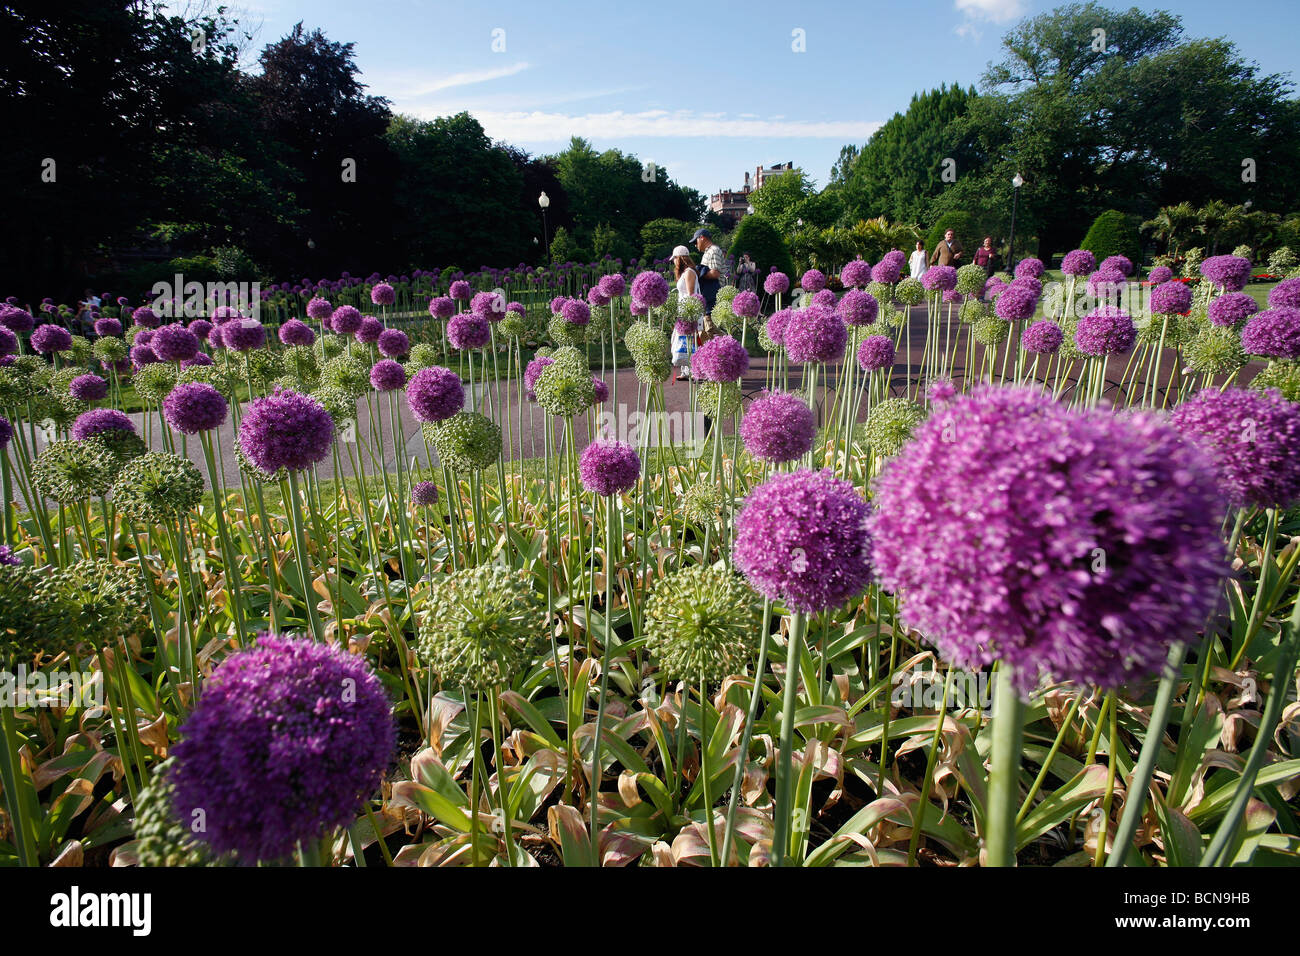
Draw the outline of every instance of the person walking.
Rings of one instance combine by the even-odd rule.
[[[958,266],[958,261],[964,252],[962,245],[956,238],[954,230],[950,228],[945,231],[943,240],[937,245],[929,260],[929,265]]]
[[[684,245],[679,245],[672,251],[672,257],[679,312],[682,302],[699,292],[698,276],[688,248]],[[672,362],[680,371],[682,378],[690,378],[689,362],[696,346],[696,337],[694,333],[688,333],[674,329]]]
[[[696,229],[691,241],[701,254],[701,260],[699,274],[699,290],[705,300],[706,312],[711,313],[715,303],[718,290],[725,277],[725,260],[722,248],[714,243],[711,231],[705,228]]]
[[[988,270],[991,268],[991,264],[994,252],[991,237],[986,236],[981,245],[975,252],[973,258],[974,263]]]
[[[911,278],[919,280],[926,270],[927,259],[923,241],[916,241],[916,247],[909,258],[909,273]]]

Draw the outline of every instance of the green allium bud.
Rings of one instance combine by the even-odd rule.
[[[134,375],[133,382],[136,392],[153,408],[159,408],[177,382],[178,375],[176,366],[168,362],[154,362],[143,367]]]
[[[703,381],[698,384],[696,404],[697,409],[712,419],[718,415],[718,403],[721,396],[721,415],[723,420],[730,418],[739,410],[742,396],[739,384],[735,382],[720,383],[709,381]]]
[[[204,487],[202,474],[190,460],[169,453],[149,452],[130,461],[120,471],[113,485],[114,501],[125,516],[143,523],[172,525],[177,519],[195,509],[202,498]]]
[[[987,347],[1000,344],[1006,340],[1010,333],[1010,323],[994,315],[985,315],[975,322],[972,329],[972,333],[976,342]]]
[[[120,465],[97,443],[67,440],[50,443],[32,462],[31,479],[36,489],[46,496],[61,503],[73,503],[106,494]]]
[[[502,453],[501,427],[480,413],[463,411],[443,421],[426,423],[421,427],[425,435],[437,451],[440,461],[456,472],[464,472],[481,470],[494,464]]]
[[[905,398],[889,398],[876,405],[870,412],[864,428],[867,443],[878,456],[890,457],[896,454],[910,438],[914,428],[926,416],[921,406]]]
[[[555,363],[546,367],[538,378],[534,388],[537,403],[550,414],[569,419],[582,412],[594,403],[594,384],[589,370],[576,372],[571,364],[562,364],[558,358]]]
[[[73,615],[73,606],[54,576],[44,571],[38,572],[25,565],[0,565],[0,659],[28,662],[40,654],[52,656],[65,650],[72,639],[70,625]]]
[[[982,295],[988,277],[985,268],[977,264],[971,263],[957,268],[957,282],[955,287],[956,291],[965,295]]]
[[[688,487],[682,497],[682,511],[687,520],[699,524],[704,524],[715,520],[724,503],[723,495],[715,484],[708,482],[696,482]]]
[[[1300,362],[1274,360],[1258,373],[1250,383],[1251,388],[1260,390],[1275,389],[1288,401],[1300,403]]]
[[[91,347],[92,355],[106,366],[114,364],[128,357],[129,349],[125,341],[116,337],[103,337],[95,340]]]
[[[562,316],[558,315],[552,317],[548,323],[547,328],[548,337],[559,346],[576,346],[584,343],[586,336],[586,326],[572,324]]]
[[[332,389],[352,397],[354,404],[370,390],[369,367],[365,362],[347,355],[341,355],[327,361],[321,368],[319,378],[321,390]]]
[[[96,560],[82,560],[54,573],[55,583],[65,596],[70,608],[68,625],[75,640],[100,647],[115,643],[120,638],[143,637],[149,633],[151,624],[148,614],[148,597],[139,572],[124,565],[112,565]]]
[[[716,685],[730,675],[741,673],[753,660],[756,633],[752,595],[737,574],[725,568],[691,566],[665,576],[655,584],[646,602],[644,632],[647,647],[661,670],[671,679]]]
[[[223,866],[219,858],[214,858],[207,844],[195,838],[193,832],[176,817],[174,806],[174,789],[168,777],[173,760],[169,757],[154,768],[147,786],[140,791],[134,806],[134,820],[135,848],[140,867]]]
[[[909,277],[901,280],[897,285],[895,291],[895,298],[900,302],[909,306],[918,304],[925,299],[926,291],[920,280]]]

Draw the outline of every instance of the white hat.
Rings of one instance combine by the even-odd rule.
[[[690,250],[684,245],[678,245],[673,249],[672,256],[674,258],[681,256],[688,257],[690,256]]]

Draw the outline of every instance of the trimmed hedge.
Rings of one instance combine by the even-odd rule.
[[[1098,215],[1079,247],[1091,251],[1099,261],[1113,255],[1126,255],[1137,267],[1142,261],[1142,242],[1136,217],[1129,216],[1117,210],[1110,209]]]
[[[743,218],[732,235],[728,251],[735,263],[747,251],[758,267],[759,289],[772,266],[789,276],[793,284],[796,277],[794,264],[789,248],[776,229],[768,219],[757,213]]]

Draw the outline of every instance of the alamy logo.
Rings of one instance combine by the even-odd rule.
[[[56,893],[51,898],[50,926],[58,928],[72,928],[93,927],[100,928],[123,927],[130,928],[134,936],[148,936],[151,931],[151,893],[128,893],[81,893],[78,886],[73,885],[68,893]]]
[[[185,281],[182,274],[176,273],[172,282],[162,281],[155,283],[151,291],[152,301],[149,307],[162,318],[205,318],[218,306],[232,307],[245,316],[255,319],[260,319],[261,291],[259,282],[213,282]]]
[[[103,682],[92,672],[27,670],[25,664],[19,664],[16,672],[0,671],[0,707],[16,708],[33,707],[57,707],[66,708],[77,706],[85,708],[103,707]]]

